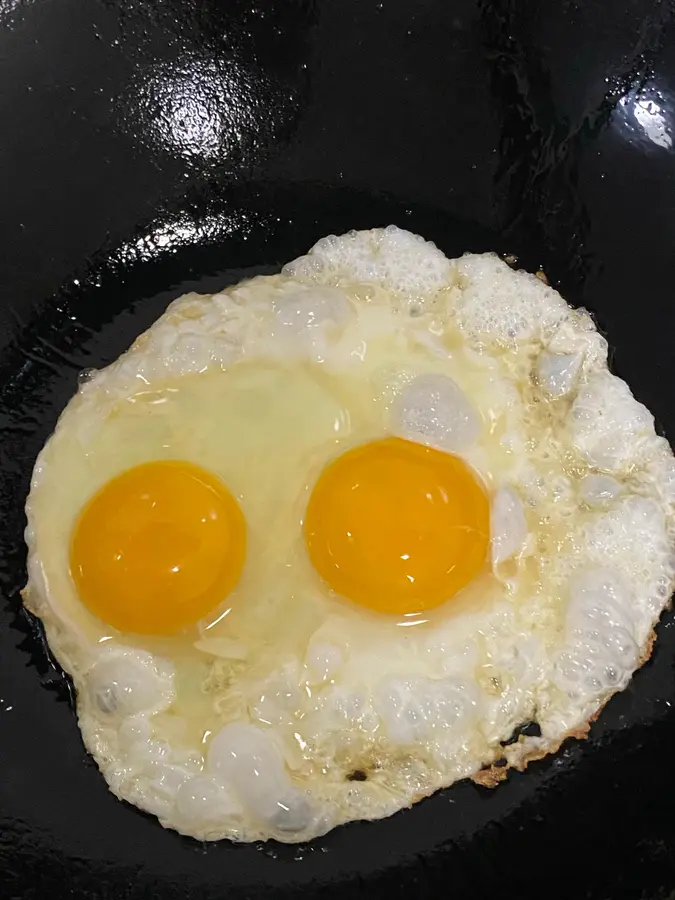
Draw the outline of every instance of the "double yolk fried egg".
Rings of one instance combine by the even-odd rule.
[[[305,841],[349,820],[384,817],[465,776],[489,783],[579,733],[648,656],[655,623],[673,591],[675,522],[675,461],[651,416],[607,366],[607,346],[586,312],[573,310],[541,279],[511,269],[491,253],[449,260],[432,244],[393,226],[326,238],[276,276],[257,277],[211,296],[185,294],[116,362],[84,380],[37,460],[27,504],[28,581],[24,603],[42,619],[51,649],[74,681],[83,738],[114,794],[157,816],[163,825],[201,839]],[[533,722],[539,727],[512,739],[522,724]]]

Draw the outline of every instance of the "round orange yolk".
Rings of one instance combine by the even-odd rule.
[[[246,530],[243,515],[235,499],[217,477],[195,465],[182,461],[157,461],[136,466],[109,481],[83,508],[72,534],[70,553],[71,572],[82,602],[103,621],[123,631],[152,634],[170,634],[203,618],[227,596],[239,579],[245,556]]]
[[[487,496],[468,466],[460,458],[398,438],[389,438],[354,448],[327,465],[314,488],[307,509],[304,528],[309,555],[316,570],[334,591],[370,609],[391,614],[413,614],[438,606],[462,588],[486,565],[489,537],[489,506]]]

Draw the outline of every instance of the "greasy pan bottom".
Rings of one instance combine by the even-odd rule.
[[[672,281],[675,223],[675,21],[670,3],[624,0],[608,15],[605,2],[368,2],[352,0],[288,1],[273,12],[242,2],[118,4],[110,0],[0,1],[0,458],[0,896],[7,900],[115,900],[278,896],[483,898],[496,896],[645,900],[675,896],[675,708],[673,615],[664,615],[653,657],[626,691],[612,700],[584,742],[567,742],[558,755],[513,775],[493,792],[464,782],[380,823],[347,825],[305,847],[202,845],[161,829],[154,819],[115,800],[81,746],[68,682],[50,662],[36,624],[19,607],[18,590],[24,583],[23,506],[34,458],[76,386],[79,370],[108,364],[182,292],[210,291],[250,274],[273,271],[327,233],[394,223],[433,239],[448,256],[493,249],[517,255],[522,266],[545,271],[570,302],[590,308],[611,343],[615,369],[655,414],[666,435],[675,439],[672,351],[675,322]]]

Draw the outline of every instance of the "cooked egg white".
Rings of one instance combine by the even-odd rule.
[[[255,278],[213,296],[182,296],[121,358],[83,383],[36,462],[27,508],[28,579],[24,601],[43,620],[51,649],[75,682],[83,738],[114,793],[157,816],[163,825],[202,839],[304,841],[347,821],[385,816],[462,777],[476,776],[502,758],[515,767],[555,749],[566,736],[580,731],[647,656],[655,623],[673,591],[675,463],[650,414],[607,367],[607,347],[587,313],[573,310],[544,282],[485,253],[449,260],[433,245],[394,226],[324,239],[276,276]],[[502,746],[519,725],[536,719],[542,734]]]

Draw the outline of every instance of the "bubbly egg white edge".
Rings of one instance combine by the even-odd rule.
[[[569,422],[574,448],[587,467],[584,503],[600,510],[598,532],[589,535],[598,572],[596,583],[576,585],[566,629],[573,638],[558,681],[574,693],[575,677],[605,652],[622,662],[615,684],[599,683],[597,690],[580,694],[572,716],[549,722],[541,738],[524,737],[506,747],[493,740],[493,749],[479,760],[457,753],[456,764],[435,780],[419,773],[408,780],[408,794],[368,797],[369,783],[353,782],[354,798],[338,811],[329,797],[317,812],[305,810],[306,793],[289,777],[283,749],[263,739],[251,725],[223,735],[221,756],[213,749],[205,770],[194,754],[163,764],[167,749],[149,735],[148,718],[169,708],[173,698],[171,663],[128,648],[92,648],[88,666],[82,667],[80,640],[58,617],[58,598],[51,596],[37,551],[31,498],[46,476],[49,441],[37,459],[27,508],[28,580],[25,604],[43,620],[51,650],[76,683],[80,725],[87,748],[97,761],[114,794],[156,814],[163,824],[200,838],[305,840],[353,818],[380,818],[462,777],[498,778],[493,768],[481,776],[481,768],[504,758],[516,768],[555,750],[568,735],[581,735],[614,692],[621,690],[652,649],[653,627],[672,594],[675,475],[672,453],[665,440],[656,436],[651,415],[606,368],[606,345],[586,313],[572,311],[557,293],[529,274],[513,271],[492,254],[448,260],[432,245],[392,227],[321,240],[309,254],[284,267],[284,275],[300,286],[324,290],[320,306],[337,326],[348,315],[338,289],[345,281],[366,287],[374,283],[391,291],[403,311],[415,307],[417,320],[434,322],[450,314],[473,352],[517,352],[523,346],[540,348],[535,365],[539,390],[551,398],[570,397]],[[120,359],[85,382],[60,419],[57,432],[76,411],[99,416],[96,397],[101,391],[121,395],[153,381],[214,367],[227,368],[251,350],[233,340],[241,307],[252,298],[239,286],[216,296],[182,296]],[[262,760],[271,774],[268,795],[284,800],[286,820],[269,807],[269,798],[251,790],[247,802],[254,826],[238,826],[241,802],[231,798],[222,784],[245,777],[251,759]],[[611,565],[604,566],[607,545],[623,550],[612,529],[632,540],[638,533],[649,548],[645,582],[653,596],[646,596]],[[100,693],[91,691],[91,682],[104,677],[108,666],[110,683],[124,683],[129,709],[120,734],[101,724]],[[119,763],[120,754],[130,748],[142,755],[152,789],[145,792]],[[322,359],[324,334],[311,318],[297,323],[299,335],[315,334],[298,352]],[[260,309],[260,352],[273,357],[275,337],[267,309]],[[295,328],[281,313],[273,320],[275,328]],[[324,665],[330,666],[331,647],[316,650]],[[597,624],[598,615],[607,626],[608,650]],[[438,698],[434,716],[448,699]],[[197,821],[199,810],[207,811],[205,820]],[[587,648],[575,659],[576,647]]]

